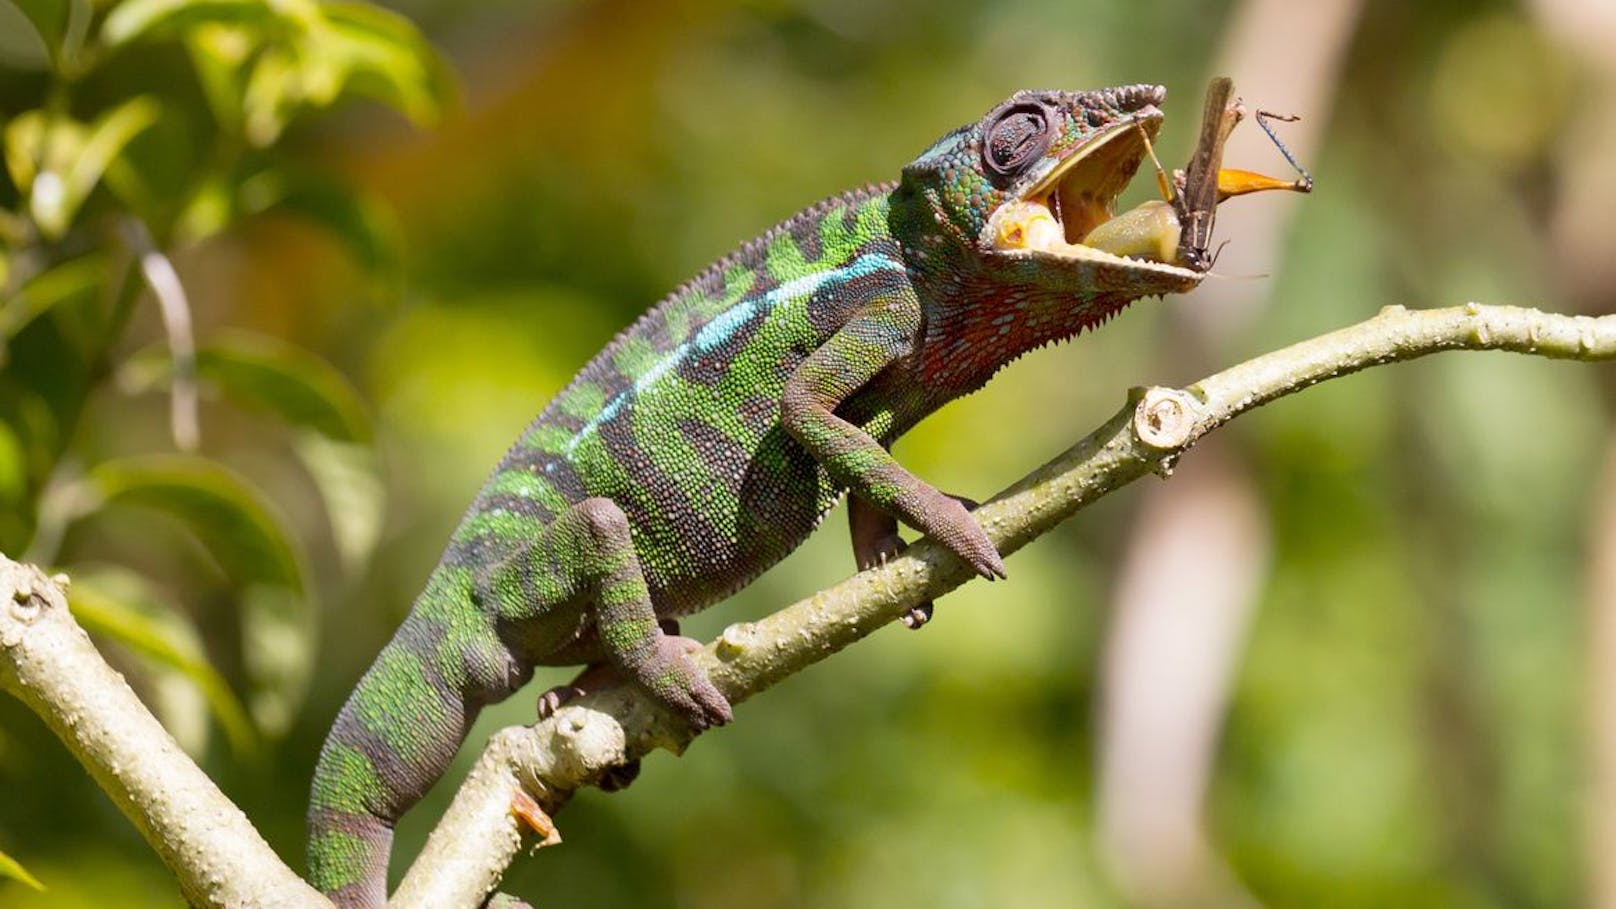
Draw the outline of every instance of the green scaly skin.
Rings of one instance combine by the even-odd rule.
[[[1060,225],[1071,244],[1104,219],[1160,124],[1163,88],[1132,86],[1093,92],[1020,92],[981,121],[950,132],[904,169],[898,182],[851,191],[805,210],[711,267],[624,331],[550,403],[504,457],[466,514],[404,623],[343,706],[318,760],[310,807],[310,879],[344,907],[382,905],[393,824],[441,776],[481,706],[506,698],[529,679],[534,666],[586,663],[632,683],[698,729],[730,721],[730,705],[686,656],[690,644],[659,625],[724,599],[796,548],[844,493],[851,493],[856,558],[865,565],[896,549],[898,520],[936,539],[985,577],[1004,576],[1001,558],[964,505],[909,473],[887,452],[891,442],[929,413],[979,386],[1020,354],[1102,322],[1137,298],[1189,290],[1202,278],[1197,271],[1062,243],[1058,248],[1003,248],[1000,206],[1032,199],[1066,214]],[[541,707],[551,710],[568,692],[547,694]]]

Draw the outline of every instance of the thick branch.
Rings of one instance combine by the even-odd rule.
[[[174,873],[189,904],[200,907],[325,906],[330,904],[281,862],[244,815],[184,753],[98,652],[68,611],[59,579],[46,578],[38,569],[0,557],[0,688],[22,700],[48,724]]]
[[[1548,314],[1528,309],[1471,305],[1417,313],[1391,306],[1373,319],[1254,359],[1214,375],[1183,391],[1155,388],[1134,392],[1121,410],[1091,435],[982,506],[975,515],[1004,555],[1012,553],[1100,497],[1151,472],[1167,475],[1175,458],[1200,437],[1242,413],[1316,383],[1376,365],[1410,359],[1445,350],[1492,349],[1586,361],[1616,358],[1616,316],[1593,318]],[[403,907],[477,906],[519,850],[522,828],[510,809],[520,783],[549,813],[558,810],[575,788],[598,781],[603,771],[659,746],[679,753],[693,736],[631,689],[621,688],[578,700],[537,726],[506,729],[497,734],[400,887],[392,905]],[[910,607],[948,592],[973,577],[968,568],[935,543],[923,540],[886,565],[864,572],[756,622],[733,625],[698,655],[701,663],[731,702],[741,702],[902,616]]]

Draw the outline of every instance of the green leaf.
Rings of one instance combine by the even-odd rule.
[[[102,41],[109,47],[119,46],[142,37],[167,35],[200,25],[221,23],[245,25],[260,28],[283,25],[286,21],[317,15],[310,0],[282,0],[274,4],[258,0],[130,0],[113,9],[104,22],[101,33]]]
[[[242,645],[247,671],[249,709],[260,728],[274,735],[287,729],[305,693],[312,670],[316,620],[307,597],[303,562],[284,523],[275,516],[265,497],[245,480],[212,461],[193,456],[165,455],[133,458],[104,463],[91,470],[85,480],[108,501],[143,506],[167,513],[184,522],[230,576],[240,582]]]
[[[350,574],[356,573],[368,560],[381,534],[386,502],[385,488],[375,450],[366,445],[339,441],[314,433],[304,433],[296,444],[297,452],[322,495],[340,560]]]
[[[367,3],[330,3],[324,7],[328,28],[310,30],[310,58],[339,60],[348,82],[346,90],[373,97],[398,109],[417,124],[431,124],[451,101],[454,93],[449,68],[409,20],[398,14]]]
[[[370,418],[357,392],[340,372],[315,354],[272,337],[237,331],[223,331],[198,348],[196,356],[196,377],[235,404],[276,415],[291,425],[307,428],[345,442],[367,442],[373,433]],[[172,371],[165,347],[152,347],[132,358],[123,377],[127,388],[141,392],[167,383]]]
[[[258,583],[278,585],[300,593],[305,589],[303,561],[284,522],[276,515],[264,495],[245,479],[207,458],[179,455],[153,455],[114,460],[98,465],[88,473],[86,480],[105,502],[140,506],[166,513],[184,523],[230,576],[247,585]]]
[[[21,70],[45,70],[51,68],[52,56],[46,39],[29,15],[12,0],[0,0],[0,65]]]
[[[0,302],[0,341],[8,341],[31,321],[57,305],[91,291],[100,286],[106,278],[106,264],[103,256],[92,254],[63,262],[32,278],[11,298]]]
[[[11,510],[22,504],[28,491],[29,477],[28,452],[26,446],[15,430],[8,423],[0,423],[0,512]]]
[[[30,110],[13,117],[4,129],[5,162],[13,183],[20,191],[26,192],[32,187],[40,162],[44,161],[46,150],[45,144],[47,121],[43,111]]]
[[[25,868],[4,852],[0,852],[0,877],[16,880],[38,891],[46,891],[44,885],[29,873]]]
[[[368,444],[373,432],[370,417],[358,394],[341,373],[317,355],[274,338],[242,332],[224,332],[198,349],[197,378],[237,405],[272,414],[306,431],[298,435],[293,446],[323,497],[340,559],[347,570],[354,571],[369,557],[380,534],[386,495],[376,455]],[[172,367],[165,348],[155,346],[130,359],[121,378],[126,389],[140,391],[161,387],[169,380]]]
[[[399,229],[390,212],[338,181],[300,173],[266,170],[242,182],[240,193],[244,210],[250,212],[279,211],[303,218],[327,229],[343,242],[359,264],[369,272],[386,280],[395,280],[400,270]]]
[[[371,438],[370,418],[358,394],[341,373],[324,360],[310,352],[271,337],[240,332],[222,332],[198,352],[197,369],[200,378],[215,385],[235,401],[277,414],[289,423],[308,427],[334,439],[361,442]]]
[[[77,568],[68,596],[75,617],[90,633],[120,643],[145,659],[155,670],[175,673],[199,692],[214,715],[235,754],[245,757],[255,753],[257,738],[245,710],[221,675],[207,661],[199,633],[183,615],[168,607],[144,579],[128,571],[109,569],[90,571]],[[184,724],[167,715],[165,723],[193,754],[201,751],[201,742],[179,735],[176,730]]]
[[[242,128],[243,114],[242,105],[243,81],[242,74],[247,62],[256,49],[256,42],[250,28],[216,23],[209,23],[193,29],[186,38],[186,45],[211,110],[221,127],[235,134]]]
[[[46,137],[47,147],[46,165],[32,179],[29,194],[31,215],[43,234],[50,239],[60,238],[66,232],[77,212],[113,161],[133,138],[157,121],[161,105],[151,96],[140,96],[129,100],[105,113],[87,130],[66,120],[53,124]]]
[[[54,63],[59,70],[70,70],[82,46],[93,12],[89,0],[0,0],[0,26],[8,25],[7,16],[18,15],[24,17],[39,42],[40,49],[46,52],[45,66]]]
[[[290,727],[307,692],[314,666],[316,618],[303,599],[290,590],[266,585],[256,585],[244,591],[242,621],[242,650],[250,692],[249,701],[252,714],[260,727],[273,734],[281,733]]]
[[[282,48],[269,48],[261,54],[251,68],[242,97],[244,132],[249,142],[260,148],[269,146],[276,141],[303,97],[297,64],[293,56]]]

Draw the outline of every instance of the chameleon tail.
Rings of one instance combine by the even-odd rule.
[[[516,690],[531,672],[518,667],[483,616],[439,569],[405,621],[368,670],[339,713],[318,758],[313,779],[309,815],[309,881],[345,909],[382,906],[386,900],[388,861],[395,823],[445,772],[482,705]]]

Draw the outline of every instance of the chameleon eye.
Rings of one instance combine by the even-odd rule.
[[[1034,102],[1021,102],[1008,105],[991,115],[984,133],[983,155],[984,163],[990,174],[1003,179],[1013,178],[1039,157],[1049,145],[1049,117],[1044,107]]]

